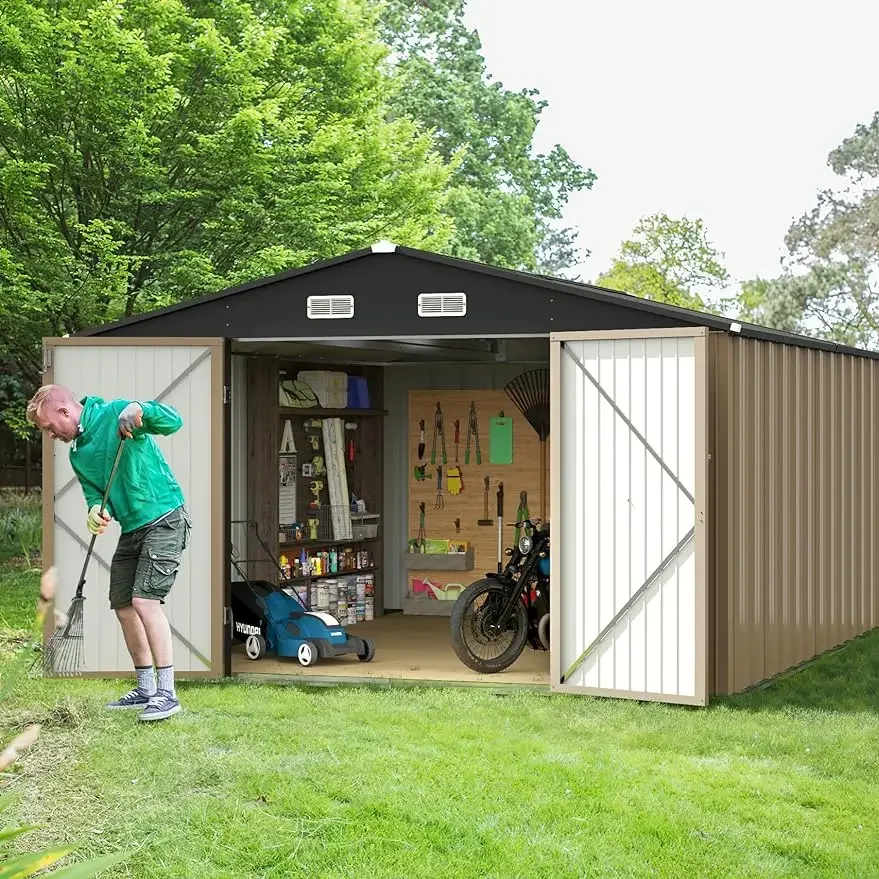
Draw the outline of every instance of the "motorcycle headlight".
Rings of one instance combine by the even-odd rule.
[[[527,555],[531,550],[533,546],[533,541],[531,537],[524,534],[520,539],[518,545],[519,552],[523,555]]]

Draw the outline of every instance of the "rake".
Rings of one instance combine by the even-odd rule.
[[[55,630],[45,647],[43,655],[44,673],[62,676],[70,676],[76,674],[81,667],[83,646],[83,590],[86,580],[86,573],[97,535],[93,534],[90,542],[75,595],[67,612],[66,623]],[[123,438],[119,444],[113,465],[101,503],[101,513],[103,514],[120,459],[124,443]]]
[[[540,519],[546,522],[546,442],[550,429],[550,406],[549,369],[536,369],[521,374],[506,385],[504,389],[537,434],[540,441]]]

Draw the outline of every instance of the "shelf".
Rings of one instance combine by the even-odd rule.
[[[474,551],[472,546],[464,553],[404,553],[404,566],[406,570],[438,570],[469,571],[474,569]]]
[[[279,407],[279,412],[282,417],[286,418],[294,416],[299,416],[311,418],[323,418],[340,417],[342,418],[360,416],[385,416],[388,414],[387,410],[371,409],[356,409],[352,408],[344,409],[310,408],[286,407]]]
[[[290,583],[303,582],[324,579],[335,579],[343,577],[360,575],[377,571],[378,567],[361,568],[318,575],[303,576],[284,579],[284,583]]]
[[[305,549],[329,546],[351,546],[366,543],[379,542],[379,537],[344,540],[302,541],[296,542],[280,542],[279,547],[283,549]]]

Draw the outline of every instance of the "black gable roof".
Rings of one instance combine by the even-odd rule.
[[[720,331],[731,331],[730,319],[677,307],[586,284],[500,268],[405,247],[388,248],[376,246],[231,288],[220,292],[82,331],[79,336],[213,336],[229,338],[402,338],[415,336],[458,337],[538,335],[559,331],[660,328],[703,326]],[[463,317],[435,319],[417,317],[418,293],[466,292],[468,309]],[[309,320],[305,314],[308,295],[349,294],[355,297],[354,317],[342,320]],[[737,331],[743,336],[874,357],[878,354],[743,323]]]

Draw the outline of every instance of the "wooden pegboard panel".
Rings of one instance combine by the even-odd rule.
[[[469,584],[497,566],[496,497],[498,482],[504,483],[504,523],[514,523],[522,489],[527,491],[529,512],[533,518],[539,517],[540,507],[540,445],[537,435],[503,390],[467,390],[463,391],[411,391],[409,395],[408,516],[408,539],[418,535],[420,501],[426,504],[426,537],[467,541],[474,549],[474,568],[470,571],[412,570],[408,572],[409,588],[413,579],[428,575],[433,582]],[[490,464],[490,442],[489,419],[501,413],[513,419],[513,459],[511,464]],[[431,464],[433,429],[437,403],[441,406],[446,437],[447,464],[443,468],[443,509],[434,510],[437,491],[436,465]],[[475,402],[483,463],[478,466],[472,437],[469,466],[464,463],[470,402]],[[449,495],[445,470],[455,464],[454,423],[457,418],[460,422],[460,437],[457,466],[462,470],[463,490],[459,495]],[[484,476],[490,476],[488,516],[492,521],[492,527],[478,526],[478,521],[484,518]],[[423,461],[418,460],[419,420],[425,422],[425,450]],[[427,478],[422,482],[416,480],[414,470],[417,464],[426,464]],[[503,546],[511,545],[516,530],[504,525]],[[437,438],[436,463],[442,463],[441,444]],[[460,534],[455,531],[455,518],[460,519]],[[547,441],[547,469],[550,463]]]

